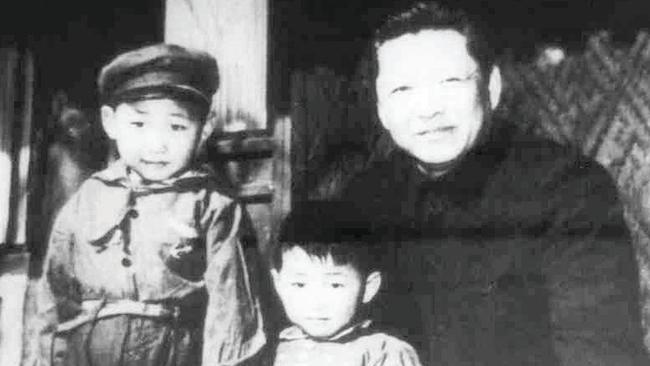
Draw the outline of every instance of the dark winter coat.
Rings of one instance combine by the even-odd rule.
[[[649,364],[642,343],[638,290],[639,286],[637,265],[615,185],[606,171],[594,161],[567,147],[519,134],[502,123],[451,171],[434,180],[423,175],[412,158],[399,150],[351,181],[343,197],[354,203],[395,243],[385,248],[387,287],[377,302],[382,304],[376,311],[386,327],[391,328],[417,347],[424,365],[634,365]]]

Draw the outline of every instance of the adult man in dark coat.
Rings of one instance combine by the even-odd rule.
[[[384,323],[418,346],[425,365],[649,365],[642,341],[638,292],[639,283],[636,261],[614,182],[600,165],[569,148],[518,133],[511,123],[492,118],[501,94],[501,77],[485,32],[466,13],[431,3],[420,3],[388,20],[376,33],[375,44],[377,109],[382,124],[399,148],[385,161],[354,178],[343,195],[371,217],[378,229],[386,232],[396,243],[387,251],[389,284],[380,313]]]

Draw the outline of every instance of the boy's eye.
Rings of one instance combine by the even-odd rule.
[[[334,282],[330,283],[330,285],[331,287],[336,289],[344,287],[344,284],[339,282]]]
[[[174,131],[182,131],[187,130],[187,126],[179,124],[172,124],[171,129]]]
[[[130,125],[137,128],[140,128],[144,126],[144,123],[140,121],[134,121],[130,122]]]
[[[303,288],[305,287],[305,283],[303,282],[292,282],[291,285],[293,287],[299,288]]]
[[[401,92],[407,91],[411,88],[409,86],[403,85],[404,86],[399,86],[393,89],[391,92],[393,94]]]
[[[463,80],[459,77],[451,77],[441,81],[444,83],[450,83],[462,81]]]

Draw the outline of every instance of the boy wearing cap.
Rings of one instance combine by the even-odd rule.
[[[209,54],[173,45],[160,44],[121,54],[102,69],[98,79],[103,128],[116,144],[120,159],[87,180],[59,213],[52,231],[37,299],[40,319],[38,352],[28,364],[47,365],[234,365],[249,359],[265,344],[258,298],[239,238],[241,207],[222,193],[211,171],[195,166],[195,155],[212,97],[218,86],[217,62]]]
[[[379,253],[374,253],[379,247],[377,237],[351,207],[341,202],[310,202],[292,213],[285,221],[280,240],[274,249],[271,271],[276,290],[291,325],[279,334],[279,340],[273,366],[330,366],[419,366],[420,362],[416,351],[405,342],[378,330],[366,316],[367,308],[378,292],[381,284],[381,274],[377,260]]]

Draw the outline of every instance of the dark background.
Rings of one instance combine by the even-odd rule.
[[[2,45],[29,48],[35,55],[37,75],[37,100],[45,100],[57,89],[66,90],[74,102],[89,110],[96,109],[95,78],[101,66],[117,53],[143,44],[162,41],[164,22],[164,0],[114,0],[110,1],[50,0],[3,0],[0,9],[0,41]],[[408,1],[368,0],[271,0],[271,53],[275,66],[271,69],[288,74],[293,69],[307,70],[317,65],[325,66],[342,75],[353,73],[358,60],[366,49],[368,36],[385,14],[404,5]],[[517,0],[485,1],[455,0],[459,3],[486,16],[501,38],[502,46],[513,50],[522,57],[530,55],[537,45],[553,41],[571,49],[580,49],[588,34],[601,29],[610,30],[616,39],[622,42],[630,42],[639,29],[650,26],[650,0]],[[281,88],[286,89],[288,80],[284,78]],[[284,96],[287,90],[275,90]]]

